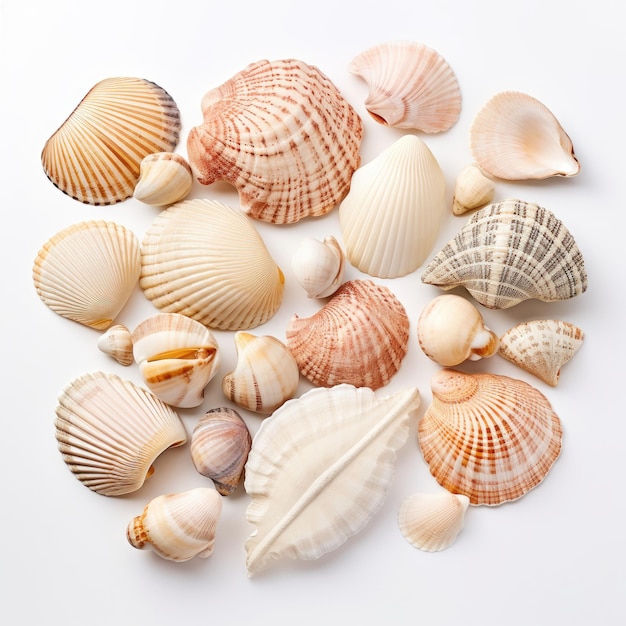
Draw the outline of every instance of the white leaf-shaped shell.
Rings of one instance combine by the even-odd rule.
[[[332,236],[326,236],[322,242],[310,237],[302,240],[296,250],[292,258],[292,269],[297,281],[305,290],[309,298],[324,298],[332,295],[342,283],[345,269],[345,256],[337,240]]]
[[[99,350],[113,358],[121,364],[127,366],[134,362],[131,332],[127,327],[121,324],[117,324],[112,326],[99,337],[97,341],[97,346]]]
[[[340,385],[333,388],[316,388],[285,404],[263,422],[254,439],[246,468],[245,487],[252,500],[246,511],[247,518],[256,528],[246,543],[248,573],[252,576],[280,557],[315,559],[336,548],[364,527],[382,505],[393,477],[396,452],[406,441],[409,432],[410,416],[420,405],[418,388],[410,388],[379,399],[371,389]]]
[[[133,193],[134,198],[146,204],[154,206],[163,206],[173,204],[182,200],[188,195],[193,183],[193,177],[190,165],[181,155],[170,152],[160,152],[146,156],[140,163],[140,175]]]
[[[455,183],[452,206],[453,215],[461,215],[469,211],[480,208],[492,202],[495,195],[495,183],[483,173],[477,165],[472,163],[465,166],[458,174]]]

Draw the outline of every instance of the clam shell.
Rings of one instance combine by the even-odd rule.
[[[458,174],[455,183],[452,205],[452,211],[454,215],[461,215],[475,209],[481,208],[492,202],[495,196],[495,184],[491,179],[486,176],[476,164],[472,163],[465,166]]]
[[[382,278],[392,278],[406,275],[416,270],[432,250],[446,212],[445,195],[445,177],[435,157],[423,141],[414,135],[405,135],[368,163],[357,170],[353,176],[350,191],[341,203],[339,211],[340,225],[348,259],[356,267],[369,275]]]
[[[40,249],[33,265],[32,276],[37,293],[45,304],[57,314],[95,329],[104,330],[110,326],[129,298],[138,281],[141,269],[140,244],[134,233],[120,224],[102,221],[87,221],[68,226],[51,237]]]
[[[370,90],[364,105],[375,121],[388,126],[407,129],[415,129],[428,133],[436,133],[447,130],[456,123],[460,115],[462,103],[461,91],[455,74],[445,59],[436,51],[421,43],[412,41],[392,41],[374,46],[356,56],[349,65],[348,70],[366,81]]]
[[[64,460],[77,479],[90,489],[102,495],[117,496],[133,492],[139,489],[154,470],[153,463],[160,454],[168,448],[182,445],[188,440],[182,421],[173,410],[150,392],[113,374],[95,372],[85,374],[73,380],[61,393],[56,411],[55,429],[58,446]]]
[[[587,288],[587,275],[582,254],[568,228],[550,211],[536,204],[511,199],[489,205],[475,212],[461,230],[438,252],[425,269],[421,278],[423,283],[434,285],[446,290],[462,285],[481,304],[492,309],[506,309],[528,299],[536,299],[546,302],[565,300],[584,293]]]
[[[115,359],[120,364],[126,366],[131,365],[134,361],[132,339],[130,330],[125,326],[121,324],[117,324],[112,326],[99,337],[97,341],[97,346],[99,350]]]
[[[139,178],[133,192],[134,198],[146,204],[154,206],[165,206],[181,201],[188,195],[193,183],[193,177],[190,165],[181,155],[170,152],[160,152],[148,155],[141,161]]]
[[[496,374],[485,373],[467,374],[444,368],[433,376],[431,383],[433,401],[418,424],[418,441],[431,473],[442,487],[453,493],[466,495],[472,504],[496,505],[519,498],[543,480],[560,453],[562,440],[562,428],[560,420],[547,399],[540,391],[523,381]]]
[[[325,298],[331,296],[342,283],[345,269],[345,255],[335,237],[328,236],[322,241],[309,237],[302,240],[296,250],[292,258],[292,270],[296,279],[306,292],[309,298]]]
[[[238,330],[249,329],[264,323],[274,315],[283,299],[284,275],[270,255],[261,237],[250,220],[242,211],[233,209],[220,202],[203,199],[183,200],[162,211],[155,219],[145,235],[142,245],[140,284],[146,296],[156,307],[165,312],[183,314],[209,327],[224,330]]]
[[[479,111],[470,128],[470,147],[475,161],[485,173],[501,179],[514,180],[544,179],[555,176],[573,177],[580,172],[580,165],[574,153],[572,141],[552,112],[542,102],[527,94],[514,91],[506,91],[494,95]]]
[[[219,180],[227,181],[237,189],[242,209],[253,218],[279,224],[296,222],[307,216],[320,216],[332,210],[348,190],[352,174],[361,162],[359,152],[363,129],[360,118],[331,81],[315,67],[294,59],[271,61],[263,60],[251,64],[220,86],[208,92],[202,99],[203,124],[191,129],[187,142],[188,157],[193,171],[200,183],[207,185]]]
[[[124,200],[132,195],[140,173],[140,165],[144,157],[152,153],[172,150],[178,142],[181,125],[179,109],[170,95],[158,85],[144,79],[128,77],[106,78],[94,85],[63,124],[47,141],[42,151],[41,159],[46,175],[61,191],[82,202],[94,205],[108,205]]]
[[[329,387],[342,383],[348,383],[358,387],[377,389],[385,385],[398,370],[408,348],[409,322],[406,310],[389,288],[367,280],[352,280],[344,283],[318,312],[307,318],[301,318],[295,315],[290,319],[286,332],[287,345],[297,362],[301,374],[315,385]]]

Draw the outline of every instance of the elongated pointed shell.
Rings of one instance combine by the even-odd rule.
[[[446,290],[462,285],[481,304],[492,309],[506,309],[528,299],[536,299],[546,302],[565,300],[584,293],[587,288],[587,275],[582,254],[569,230],[551,211],[535,204],[513,199],[509,199],[483,208],[474,213],[462,229],[435,256],[425,269],[421,278],[423,283],[434,285]]]
[[[110,356],[122,365],[126,366],[130,365],[134,362],[132,340],[131,332],[127,327],[121,324],[117,324],[112,326],[97,339],[97,346],[100,351]]]
[[[560,380],[561,369],[574,355],[582,345],[584,334],[582,330],[573,324],[559,320],[535,320],[518,324],[504,333],[500,338],[499,354],[516,365],[536,376],[551,386],[556,386]]]
[[[64,123],[46,142],[41,156],[45,174],[61,191],[82,202],[95,205],[108,205],[124,200],[132,195],[140,173],[140,164],[144,157],[152,153],[172,150],[178,142],[181,125],[179,109],[170,95],[155,83],[140,78],[116,77],[100,81],[91,89]]]
[[[264,60],[251,64],[222,85],[208,92],[202,99],[203,124],[192,129],[187,140],[188,157],[193,171],[201,184],[210,184],[219,180],[227,181],[238,190],[242,209],[253,218],[280,224],[296,222],[305,217],[322,215],[332,210],[348,190],[352,174],[360,162],[359,151],[363,130],[360,118],[330,80],[315,67],[294,59],[271,61]]]
[[[134,198],[146,204],[154,206],[166,206],[183,200],[188,194],[193,184],[193,177],[190,165],[181,155],[170,152],[161,152],[148,155],[140,162],[140,175],[133,193]]]
[[[477,165],[472,163],[465,166],[458,174],[455,183],[452,206],[453,215],[461,215],[475,209],[481,208],[492,202],[495,196],[495,183],[485,175]]]
[[[233,209],[220,202],[203,199],[183,200],[161,212],[148,230],[142,243],[142,266],[140,284],[147,298],[164,312],[183,314],[209,327],[224,330],[249,329],[270,320],[283,300],[284,277],[249,218],[241,211]]]
[[[55,424],[57,442],[64,460],[77,479],[92,490],[103,495],[116,496],[133,492],[139,489],[154,470],[153,463],[160,454],[168,448],[182,445],[187,441],[187,436],[181,420],[173,410],[150,392],[113,374],[95,372],[83,375],[72,381],[60,395]]]
[[[34,263],[32,273],[34,284],[40,298],[51,310],[64,317],[99,330],[107,329],[126,303],[137,283],[141,271],[140,244],[133,232],[118,223],[100,221],[89,221],[71,225],[55,234],[40,249]]]
[[[196,556],[208,558],[214,551],[216,530],[222,511],[222,498],[213,488],[196,488],[181,493],[162,495],[153,499],[147,504],[142,513],[131,520],[127,528],[127,539],[132,546],[138,549],[150,549],[164,559],[179,562],[186,561]]]
[[[562,440],[561,422],[545,396],[535,388],[523,381],[500,375],[487,373],[467,374],[445,368],[436,374],[431,381],[433,399],[418,427],[419,444],[432,474],[442,487],[453,493],[466,495],[472,504],[496,505],[519,498],[543,480],[560,453]]]
[[[322,242],[310,237],[303,239],[296,250],[292,258],[292,269],[297,281],[305,290],[309,298],[323,298],[331,296],[342,283],[345,269],[345,255],[336,239],[332,236],[326,236]]]
[[[296,360],[301,373],[315,385],[329,387],[342,383],[348,383],[358,387],[377,389],[385,385],[398,370],[408,348],[409,322],[406,310],[389,288],[366,280],[354,280],[345,282],[326,304],[316,313],[306,319],[293,315],[286,330],[287,345]]]
[[[246,511],[247,519],[256,527],[245,545],[250,576],[267,567],[273,560],[284,557],[313,560],[335,549],[364,527],[383,504],[394,473],[396,452],[407,440],[411,416],[420,404],[418,388],[410,388],[380,399],[369,389],[340,385],[329,389],[316,388],[286,403],[263,422],[255,437],[246,467],[245,488],[252,499]]]

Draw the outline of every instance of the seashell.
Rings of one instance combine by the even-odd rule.
[[[448,290],[462,285],[480,304],[492,309],[506,309],[528,299],[536,299],[546,302],[561,301],[584,293],[587,288],[587,276],[582,255],[573,237],[561,220],[550,211],[535,204],[513,199],[509,199],[483,208],[474,213],[462,229],[437,254],[427,266],[421,277],[422,282]]]
[[[243,476],[245,466],[252,443],[251,435],[246,424],[237,411],[230,408],[222,407],[207,411],[198,421],[193,431],[190,446],[191,457],[196,470],[202,475],[212,479],[217,490],[223,496],[231,495],[235,491]]]
[[[135,287],[139,278],[141,269],[140,244],[133,232],[118,223],[100,221],[87,221],[68,226],[51,237],[40,249],[33,265],[32,276],[38,295],[49,308],[61,316],[98,330],[107,329],[126,303]]]
[[[431,473],[442,487],[453,493],[466,495],[472,504],[496,505],[519,498],[543,480],[560,453],[562,441],[562,428],[560,420],[547,399],[540,391],[523,381],[496,374],[484,373],[468,374],[444,368],[433,376],[431,383],[433,399],[418,426],[418,441]]]
[[[453,544],[458,534],[463,528],[465,513],[470,502],[467,496],[441,491],[437,493],[418,493],[404,499],[400,506],[398,514],[398,522],[401,532],[407,541],[417,548],[425,551],[432,552],[444,550]]]
[[[296,250],[292,258],[292,269],[297,281],[305,290],[309,298],[325,298],[331,296],[342,283],[345,269],[345,255],[335,237],[328,236],[322,241],[309,237],[302,240]]]
[[[139,178],[133,192],[134,198],[146,204],[154,206],[163,206],[173,204],[182,200],[188,195],[193,183],[193,177],[190,165],[181,155],[170,152],[160,152],[147,155],[141,162]]]
[[[405,135],[368,163],[354,173],[349,193],[341,203],[339,211],[340,225],[349,261],[360,270],[372,276],[384,278],[392,278],[406,275],[416,270],[420,266],[432,249],[446,213],[445,194],[445,177],[435,157],[423,141],[414,135]]]
[[[174,411],[150,392],[113,374],[95,372],[83,375],[73,380],[60,395],[56,412],[55,429],[58,446],[68,467],[80,481],[90,489],[102,495],[117,496],[137,491],[154,471],[153,463],[160,454],[168,448],[186,444],[187,437],[182,421]]]
[[[109,205],[131,197],[140,174],[140,165],[143,158],[152,153],[172,150],[178,142],[181,127],[180,112],[172,97],[158,85],[144,79],[128,77],[116,77],[102,80],[93,86],[63,124],[47,141],[42,151],[41,159],[46,175],[56,187],[76,200],[93,205]]]
[[[287,400],[293,397],[299,384],[299,368],[294,357],[286,346],[276,338],[271,336],[256,336],[246,332],[239,331],[235,336],[235,342],[238,358],[236,368],[224,376],[222,383],[223,392],[226,397],[240,406],[254,412],[268,414],[272,412]]]
[[[506,180],[520,180],[543,179],[555,176],[571,177],[579,173],[580,165],[575,155],[572,142],[555,116],[545,105],[530,95],[514,91],[505,91],[495,95],[480,109],[470,128],[470,146],[474,159],[480,168],[489,175]]]
[[[183,201],[163,210],[155,219],[145,235],[142,245],[142,266],[140,284],[146,296],[156,307],[165,312],[183,314],[209,327],[224,330],[238,330],[249,329],[264,323],[274,315],[283,299],[284,275],[270,255],[261,237],[248,217],[241,211],[235,210],[220,202],[202,199]]]
[[[222,498],[214,489],[201,487],[178,493],[158,496],[150,501],[145,507],[141,515],[134,517],[127,526],[127,540],[136,549],[150,549],[159,556],[170,561],[180,562],[187,561],[196,556],[207,558],[214,553],[216,530],[222,511]]]
[[[99,337],[97,341],[97,346],[99,350],[115,359],[120,364],[126,366],[131,365],[134,361],[132,339],[130,330],[125,326],[121,324],[117,324],[112,326]]]
[[[331,81],[317,68],[295,59],[272,61],[263,60],[251,64],[220,86],[206,93],[202,100],[203,123],[190,131],[187,142],[188,156],[192,170],[200,183],[207,185],[219,180],[228,182],[238,190],[241,207],[252,218],[279,224],[292,223],[308,216],[320,216],[332,210],[348,190],[352,173],[360,164],[360,147],[363,131],[362,121]]]
[[[444,294],[433,299],[422,311],[418,320],[418,341],[423,352],[432,360],[445,367],[458,365],[468,359],[473,361],[492,356],[498,351],[499,337],[484,325],[483,317],[473,304],[461,296],[450,294]]]
[[[172,313],[162,313],[145,319],[132,331],[133,354],[147,387],[159,398],[172,406],[184,408],[196,407],[202,403],[204,398],[204,389],[217,372],[221,359],[217,341],[212,332],[199,322],[183,315]]]
[[[495,196],[495,183],[483,173],[477,165],[472,163],[465,166],[459,173],[456,179],[455,184],[452,203],[452,210],[454,215],[461,215],[472,210],[480,208],[492,202]]]
[[[455,74],[445,59],[436,51],[420,43],[411,41],[392,41],[374,46],[356,56],[348,66],[348,71],[364,79],[370,89],[364,105],[375,121],[387,126],[420,130],[427,133],[436,133],[447,130],[455,124],[460,116],[462,101],[461,91]]]
[[[411,420],[420,403],[418,388],[408,388],[386,397],[377,397],[371,389],[341,385],[330,388],[314,388],[297,399],[288,401],[262,423],[255,436],[246,467],[244,486],[251,499],[245,517],[256,527],[245,545],[247,556],[246,565],[250,577],[266,568],[273,560],[285,557],[313,560],[335,549],[361,530],[382,506],[393,478],[396,453],[407,441]]]
[[[516,365],[536,376],[549,385],[554,387],[558,384],[562,368],[574,355],[582,345],[584,334],[582,330],[571,323],[559,320],[535,320],[527,322],[519,323],[501,336],[499,354]]]
[[[348,383],[358,387],[369,387],[375,390],[385,385],[398,370],[408,348],[409,322],[405,308],[387,286],[376,284],[369,280],[352,280],[344,283],[324,306],[309,318],[291,317],[286,330],[287,346],[295,358],[301,374],[315,385],[329,387],[342,383]]]

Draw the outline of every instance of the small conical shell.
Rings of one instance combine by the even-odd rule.
[[[188,195],[193,183],[193,177],[190,165],[181,155],[169,152],[160,152],[146,156],[140,163],[140,175],[133,193],[134,198],[146,204],[154,206],[165,206],[181,201]]]
[[[331,296],[342,283],[345,269],[345,255],[335,237],[328,236],[322,241],[309,237],[302,240],[296,250],[292,258],[292,270],[298,282],[306,292],[309,298],[323,298]]]
[[[127,327],[121,324],[117,324],[112,326],[99,337],[97,341],[97,346],[99,350],[115,359],[120,364],[126,366],[130,365],[134,362],[131,332]]]
[[[480,208],[492,202],[495,196],[495,183],[483,173],[477,165],[472,163],[465,166],[459,173],[456,179],[455,184],[452,203],[452,212],[456,215],[461,215],[472,210]]]

